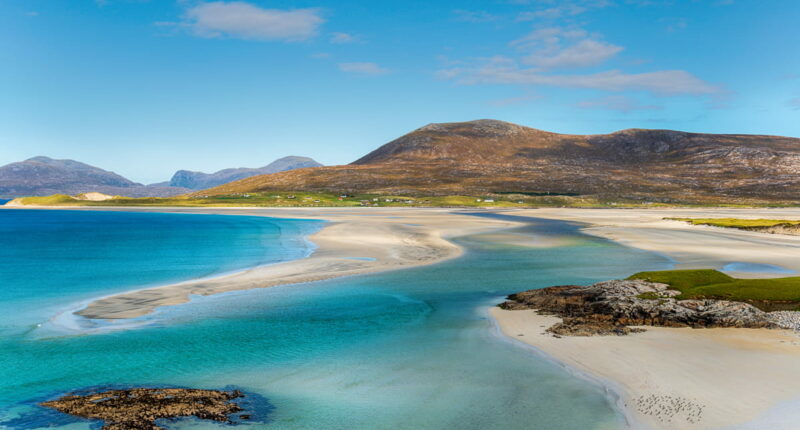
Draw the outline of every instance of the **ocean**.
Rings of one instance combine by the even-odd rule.
[[[97,386],[161,385],[212,388],[237,387],[263,400],[258,421],[239,427],[259,429],[624,429],[624,420],[601,385],[582,378],[536,352],[498,334],[486,311],[509,293],[557,284],[588,283],[666,267],[670,263],[661,257],[582,234],[576,224],[527,218],[528,226],[504,232],[505,242],[492,233],[456,239],[468,251],[460,258],[420,268],[197,298],[185,305],[162,308],[145,325],[131,329],[76,335],[42,330],[50,317],[85,299],[132,288],[209,275],[306,255],[311,249],[303,237],[321,227],[322,222],[234,216],[67,211],[0,211],[0,408],[0,421],[8,428],[90,428],[92,423],[65,418],[34,405],[74,389]],[[220,429],[220,424],[181,419],[168,425],[174,429]],[[544,238],[558,247],[535,246]]]

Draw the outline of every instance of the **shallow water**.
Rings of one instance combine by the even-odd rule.
[[[796,271],[775,265],[743,262],[733,262],[725,265],[722,269],[724,271],[750,273],[764,273],[787,274],[796,274]]]
[[[613,429],[624,427],[624,421],[600,386],[577,377],[556,364],[498,335],[485,310],[511,292],[557,284],[592,282],[667,267],[665,259],[580,233],[575,225],[557,221],[531,220],[532,225],[512,231],[513,236],[530,236],[532,240],[504,243],[479,235],[457,240],[468,251],[462,258],[427,267],[299,285],[230,293],[197,299],[186,305],[164,308],[155,313],[152,325],[136,329],[84,336],[37,338],[23,332],[0,339],[0,407],[7,417],[28,416],[34,409],[29,402],[75,388],[107,384],[159,384],[215,388],[233,385],[264,396],[274,407],[268,424],[249,424],[246,428],[283,429]],[[220,428],[215,424],[188,421],[175,424],[171,428]],[[524,246],[543,238],[558,246]],[[87,423],[75,422],[69,428],[87,428]]]
[[[220,274],[255,266],[303,257],[313,250],[313,246],[303,236],[322,227],[320,222],[300,220],[273,220],[261,217],[84,211],[24,210],[0,210],[0,335],[5,334],[5,330],[41,323],[72,303],[116,292]]]

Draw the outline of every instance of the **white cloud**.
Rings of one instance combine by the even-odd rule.
[[[344,72],[349,73],[374,76],[389,73],[389,70],[381,67],[375,63],[369,62],[354,62],[350,63],[342,63],[338,64],[339,69]]]
[[[544,73],[537,69],[520,68],[514,60],[504,57],[494,57],[478,67],[452,69],[440,71],[439,76],[446,79],[453,79],[464,85],[487,84],[508,84],[592,89],[617,92],[629,90],[646,91],[660,95],[708,95],[721,93],[721,89],[702,80],[683,70],[669,70],[640,73],[627,73],[617,70],[588,74],[554,74]]]
[[[543,98],[543,96],[532,94],[527,95],[505,98],[501,99],[497,99],[489,101],[489,104],[496,107],[503,107],[522,104],[532,101],[539,100]]]
[[[641,104],[638,100],[626,96],[618,95],[611,95],[609,96],[587,100],[578,103],[577,107],[588,109],[604,109],[617,111],[627,113],[634,111],[651,110],[660,110],[664,108],[662,106]]]
[[[358,39],[356,37],[350,34],[341,32],[333,32],[330,38],[330,42],[334,44],[345,44],[354,42]]]
[[[524,63],[536,66],[545,69],[570,68],[593,66],[604,62],[624,49],[619,46],[590,39],[584,39],[570,46],[552,51],[545,50],[530,54],[522,59]]]
[[[458,62],[450,62],[450,67],[444,67],[436,73],[440,79],[451,80],[463,85],[492,84],[505,84],[523,86],[543,86],[591,89],[611,92],[632,91],[643,91],[662,96],[681,95],[702,95],[719,97],[725,93],[723,89],[704,81],[684,70],[660,70],[647,72],[631,73],[616,69],[597,72],[591,71],[566,73],[561,70],[580,69],[600,65],[622,51],[623,47],[602,41],[602,35],[592,34],[580,28],[565,29],[557,27],[539,29],[509,44],[519,52],[515,57],[501,56]],[[606,100],[607,104],[623,109],[629,109],[634,105],[625,105],[619,100]]]
[[[605,0],[563,0],[561,1],[529,1],[517,2],[521,4],[536,4],[544,8],[542,8],[531,11],[526,11],[518,14],[516,21],[552,20],[577,16],[593,9],[605,8],[613,5],[612,2]]]
[[[454,10],[453,13],[456,17],[457,20],[461,21],[477,23],[494,21],[498,19],[498,17],[488,12],[484,11],[457,10]]]
[[[280,40],[297,41],[309,39],[317,34],[320,26],[325,22],[319,9],[302,9],[288,10],[266,9],[244,2],[209,2],[199,4],[188,9],[185,14],[184,21],[180,25],[186,26],[195,34],[202,37],[230,37],[255,40]]]
[[[597,39],[581,29],[573,29],[567,30],[555,27],[537,30],[522,38],[514,41],[510,44],[524,51],[531,51],[520,60],[525,64],[547,70],[565,68],[575,68],[592,66],[600,64],[611,58],[623,50],[621,46],[614,45]]]

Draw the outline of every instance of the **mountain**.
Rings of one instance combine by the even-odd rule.
[[[156,185],[166,185],[174,187],[179,187],[197,190],[214,187],[220,185],[230,182],[254,176],[310,167],[319,167],[323,165],[310,158],[295,156],[287,156],[274,161],[266,166],[258,168],[232,168],[221,170],[211,174],[184,170],[180,170],[176,172],[168,183],[153,184]]]
[[[24,161],[13,163],[0,167],[0,197],[39,196],[55,194],[68,194],[72,195],[88,192],[97,192],[113,195],[123,195],[132,197],[151,196],[169,196],[187,193],[189,189],[169,187],[148,187],[131,181],[117,174],[86,164],[71,160],[58,160],[39,156]]]
[[[467,122],[427,125],[384,145],[349,165],[304,169],[248,178],[204,191],[204,196],[243,192],[292,190],[424,195],[481,194],[503,192],[580,195],[659,201],[708,201],[719,202],[749,200],[800,201],[800,139],[774,136],[691,133],[667,130],[630,129],[602,135],[571,135],[554,133],[494,120],[479,120]]]

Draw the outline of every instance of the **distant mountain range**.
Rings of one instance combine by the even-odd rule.
[[[630,129],[603,135],[570,135],[553,133],[495,120],[478,120],[468,122],[427,125],[384,145],[349,165],[312,168],[251,177],[203,191],[204,195],[283,190],[379,193],[383,194],[474,195],[489,193],[568,194],[656,201],[703,201],[724,202],[750,199],[792,201],[800,200],[800,139],[773,136],[691,133],[667,130]]]
[[[321,167],[322,165],[309,157],[289,156],[278,159],[266,166],[258,168],[232,168],[221,170],[211,174],[184,170],[180,170],[175,173],[170,181],[151,185],[155,186],[165,186],[185,188],[195,190],[199,190],[213,187],[234,181],[254,176],[310,167]]]
[[[0,167],[0,198],[6,197],[39,196],[57,194],[67,194],[72,195],[89,192],[98,192],[111,195],[121,195],[131,197],[163,197],[184,194],[197,189],[216,186],[226,182],[254,175],[304,167],[322,165],[309,158],[303,157],[287,157],[277,160],[269,165],[258,169],[227,169],[211,174],[196,172],[178,171],[169,182],[147,185],[136,183],[117,174],[94,166],[71,160],[57,160],[40,156]]]

